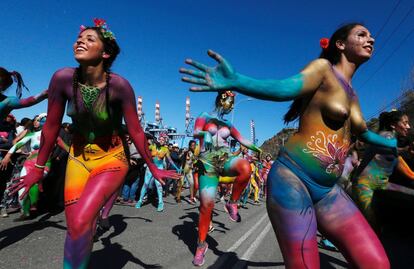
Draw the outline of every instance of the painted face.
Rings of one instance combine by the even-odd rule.
[[[196,143],[191,143],[189,149],[194,152],[194,151],[196,147]]]
[[[104,44],[100,39],[96,31],[92,29],[88,29],[81,32],[73,46],[74,54],[76,60],[80,63],[84,62],[89,63],[89,62],[94,63],[101,61],[110,55],[104,54]]]
[[[397,133],[399,135],[404,137],[408,135],[408,130],[410,129],[409,120],[407,115],[403,115],[399,121],[398,121],[396,125],[392,125],[392,126]]]
[[[159,137],[158,142],[159,140],[159,144],[163,146],[164,144],[165,146],[166,141],[164,137]]]
[[[348,57],[354,58],[361,58],[367,61],[371,57],[374,49],[374,43],[375,41],[368,30],[368,29],[361,25],[357,25],[350,31],[348,36],[344,44],[344,53],[348,55]]]
[[[229,114],[232,110],[234,106],[234,97],[232,96],[228,96],[225,98],[220,99],[220,103],[222,108],[222,110],[225,114]]]

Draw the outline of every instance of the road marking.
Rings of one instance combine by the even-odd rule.
[[[250,259],[251,257],[262,242],[265,237],[270,230],[271,226],[271,223],[269,222],[264,229],[254,241],[242,256],[241,258],[236,264],[233,268],[235,269],[238,268],[242,268],[237,266],[241,265]]]
[[[232,252],[236,250],[257,228],[267,217],[267,214],[264,214],[261,218],[255,225],[251,227],[249,231],[247,232],[237,241],[226,251],[228,252]]]
[[[252,243],[248,249],[246,251],[241,257],[239,261],[231,268],[233,269],[237,269],[246,268],[246,264],[259,246],[269,231],[271,227],[271,224],[270,221],[259,235]]]

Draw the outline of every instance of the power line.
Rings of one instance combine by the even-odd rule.
[[[378,110],[374,113],[372,113],[369,117],[368,116],[366,121],[368,121],[380,114],[380,113],[384,111],[388,108],[394,105],[399,103],[404,99],[406,98],[407,94],[409,94],[410,91],[404,91],[403,93],[389,103]]]
[[[387,25],[391,18],[394,13],[401,2],[401,0],[399,0],[395,6],[394,7],[390,14],[384,23],[380,28],[376,34],[373,36],[376,38],[378,38],[381,34],[385,27]]]
[[[410,36],[410,35],[414,33],[414,29],[413,27],[410,31],[398,45],[391,53],[382,63],[364,82],[361,86],[360,88],[363,88],[382,68],[391,58],[395,53],[403,44]]]
[[[387,44],[392,37],[397,31],[405,21],[413,10],[414,10],[414,5],[413,5],[402,19],[398,24],[393,30],[391,33],[384,42],[377,50],[378,51],[377,54]]]

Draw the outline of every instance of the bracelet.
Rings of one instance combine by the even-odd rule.
[[[42,165],[34,164],[35,167],[40,169],[44,169],[46,166],[43,165],[42,167]]]

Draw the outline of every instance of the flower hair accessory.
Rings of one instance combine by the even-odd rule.
[[[233,92],[229,90],[224,92],[223,92],[221,96],[222,99],[224,99],[228,97],[234,97],[236,94]]]
[[[329,47],[329,39],[327,38],[321,38],[320,41],[320,47],[325,50],[326,49]]]
[[[107,25],[105,20],[103,19],[98,18],[94,18],[93,23],[94,21],[94,27],[100,28],[102,34],[104,38],[107,38],[111,40],[115,40],[115,36],[113,32],[109,30],[109,28]],[[80,32],[83,32],[87,27],[83,25],[81,25],[80,28]]]

